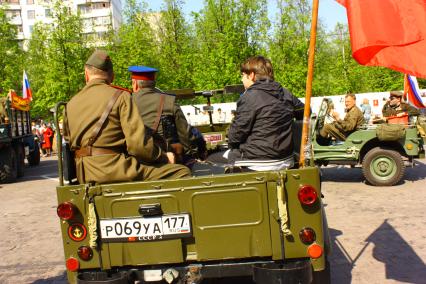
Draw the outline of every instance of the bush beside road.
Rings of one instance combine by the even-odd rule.
[[[361,168],[337,167],[322,168],[324,201],[331,233],[333,253],[331,257],[332,277],[333,283],[343,284],[352,283],[426,283],[426,239],[423,234],[426,223],[424,211],[426,196],[426,160],[420,160],[416,168],[407,168],[404,182],[393,187],[374,187],[364,183]],[[26,176],[14,184],[0,184],[0,230],[1,234],[0,251],[0,283],[66,283],[62,243],[56,209],[57,162],[55,157],[50,157],[42,160],[40,166],[26,169]]]

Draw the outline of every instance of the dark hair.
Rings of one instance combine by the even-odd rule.
[[[240,69],[241,73],[249,74],[254,73],[256,77],[256,80],[274,80],[274,74],[272,64],[270,60],[262,56],[254,56],[249,58],[248,58],[245,62],[241,64]]]

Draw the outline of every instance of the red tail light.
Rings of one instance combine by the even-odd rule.
[[[91,248],[87,246],[80,246],[78,250],[78,255],[80,258],[81,259],[87,261],[91,259],[93,255],[93,252]]]
[[[316,259],[321,257],[323,253],[323,250],[321,246],[319,245],[314,243],[308,247],[308,254],[311,258]]]
[[[63,220],[70,220],[75,216],[76,210],[75,206],[70,202],[65,202],[58,205],[57,210],[57,216]]]
[[[70,257],[70,258],[66,260],[66,267],[69,271],[74,272],[78,270],[79,268],[79,262],[76,258]]]
[[[299,233],[300,240],[305,244],[311,244],[316,240],[316,236],[315,231],[311,228],[303,228]]]
[[[304,205],[310,205],[314,204],[317,200],[318,199],[316,191],[314,187],[310,185],[302,185],[299,189],[298,194],[298,198],[300,202]]]

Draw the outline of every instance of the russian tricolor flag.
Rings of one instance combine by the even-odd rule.
[[[404,95],[408,101],[409,102],[414,106],[418,108],[426,108],[425,104],[422,101],[418,84],[416,77],[406,74],[404,77]]]
[[[27,75],[24,69],[23,74],[23,90],[22,94],[23,98],[28,100],[32,101],[32,93]]]

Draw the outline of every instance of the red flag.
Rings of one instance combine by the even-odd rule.
[[[372,66],[383,66],[398,71],[426,79],[426,0],[335,0],[346,7],[352,48],[353,56],[360,64]]]

